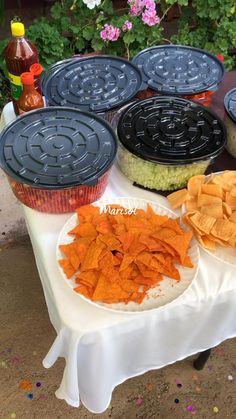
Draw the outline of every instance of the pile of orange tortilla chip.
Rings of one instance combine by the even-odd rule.
[[[131,301],[141,304],[149,289],[157,286],[163,279],[163,274],[177,281],[181,280],[180,275],[175,263],[191,268],[193,264],[187,254],[192,236],[192,231],[185,232],[181,229],[178,219],[172,219],[167,216],[157,215],[149,205],[146,211],[137,208],[133,214],[126,214],[125,208],[118,205],[109,205],[109,211],[101,212],[97,206],[87,205],[76,210],[79,223],[68,234],[74,236],[73,243],[60,245],[60,250],[64,256],[59,263],[68,279],[73,277],[78,286],[73,290],[92,300],[111,304],[121,302],[126,304]],[[111,214],[113,209],[119,210],[115,215]]]
[[[180,208],[185,203],[186,210],[183,219],[188,226],[193,229],[198,240],[201,245],[206,248],[214,251],[217,245],[226,246],[230,246],[236,248],[236,172],[232,171],[226,171],[218,175],[210,175],[207,179],[204,175],[194,176],[188,181],[187,188],[170,194],[167,198],[174,209]]]

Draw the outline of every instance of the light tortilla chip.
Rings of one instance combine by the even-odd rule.
[[[203,175],[198,175],[191,177],[188,182],[187,187],[188,191],[191,196],[197,196],[199,192],[200,189],[201,191],[201,187],[205,180],[205,176]]]
[[[172,193],[167,196],[167,198],[172,208],[175,209],[179,208],[188,200],[190,196],[188,191],[187,189],[183,189]]]
[[[236,236],[236,224],[231,222],[227,220],[216,220],[211,230],[211,235],[215,236],[215,237],[225,241],[227,241],[232,238]]]
[[[207,215],[211,216],[212,217],[222,219],[224,214],[223,213],[223,208],[222,203],[218,203],[220,204],[209,205],[201,207],[201,213]]]

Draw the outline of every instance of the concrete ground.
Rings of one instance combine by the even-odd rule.
[[[61,381],[65,361],[61,358],[49,371],[43,368],[42,361],[55,339],[55,332],[50,323],[40,281],[35,264],[34,257],[23,219],[20,206],[15,199],[4,175],[0,172],[1,195],[0,202],[0,282],[0,315],[1,323],[0,346],[0,419],[16,418],[21,419],[57,419],[72,418],[91,419],[95,417],[119,419],[157,419],[190,418],[194,416],[200,419],[223,418],[236,419],[235,393],[236,389],[236,339],[228,340],[214,349],[206,368],[199,373],[192,368],[193,357],[156,371],[152,371],[141,376],[127,381],[115,389],[109,409],[101,415],[90,414],[83,406],[77,409],[69,406],[63,401],[57,399],[54,394]],[[21,389],[22,380],[28,380],[29,389]]]

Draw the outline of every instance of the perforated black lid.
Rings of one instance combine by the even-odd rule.
[[[223,78],[224,74],[224,67],[221,61],[216,57],[205,51],[187,46],[167,45],[152,47],[144,50],[134,57],[132,61],[141,71],[143,76],[143,81],[147,83],[150,88],[164,94],[188,95],[195,94],[209,90],[215,90]]]
[[[177,165],[192,163],[202,160],[206,160],[211,157],[216,157],[224,148],[226,141],[226,130],[220,119],[213,113],[206,108],[196,103],[179,98],[163,96],[156,96],[136,103],[128,107],[121,116],[118,125],[118,136],[120,141],[131,153],[144,159],[152,162],[164,164],[179,164]]]
[[[56,189],[70,187],[76,185],[96,185],[100,176],[107,171],[113,162],[117,151],[116,137],[110,125],[96,115],[74,109],[59,107],[41,109],[27,113],[17,119],[7,126],[0,136],[0,165],[6,173],[22,183],[41,188]]]
[[[228,92],[225,96],[224,98],[224,102],[225,108],[227,112],[232,119],[232,120],[236,122],[236,88],[234,88]]]
[[[50,105],[55,106],[68,106],[88,111],[97,112],[105,111],[116,107],[125,103],[134,97],[140,89],[142,85],[142,76],[140,71],[130,62],[121,58],[106,56],[92,56],[94,57],[80,58],[72,61],[67,64],[57,68],[53,74],[49,77],[43,87],[43,91],[46,98]]]

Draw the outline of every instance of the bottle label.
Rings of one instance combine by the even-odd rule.
[[[17,76],[10,73],[8,73],[9,75],[10,82],[11,86],[12,98],[16,100],[18,100],[21,94],[22,90],[22,85],[20,76]]]

